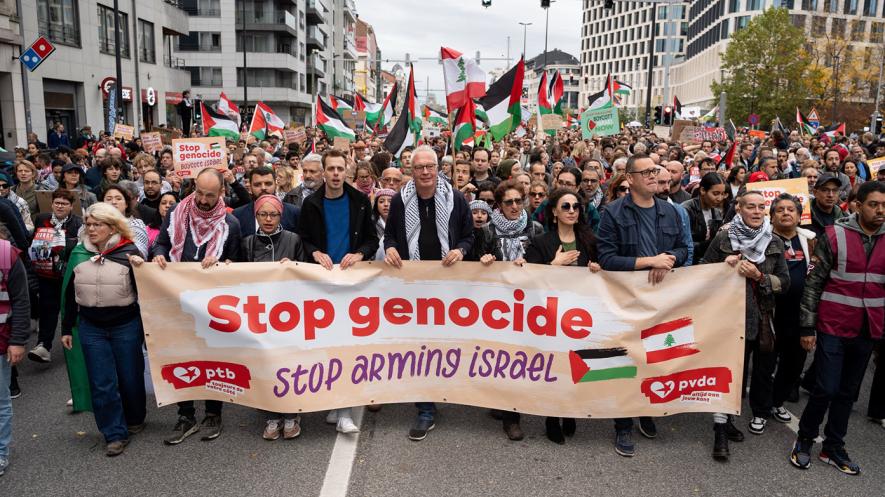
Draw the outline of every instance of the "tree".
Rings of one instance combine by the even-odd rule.
[[[731,40],[722,58],[723,80],[712,82],[711,89],[714,95],[726,92],[728,114],[735,120],[745,120],[750,113],[760,114],[761,122],[768,122],[778,116],[785,118],[794,114],[796,106],[802,106],[809,94],[809,85],[806,79],[809,73],[809,56],[805,49],[806,37],[805,32],[791,24],[789,12],[786,8],[771,9],[752,19],[744,28],[732,34]]]

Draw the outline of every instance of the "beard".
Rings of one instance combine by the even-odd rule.
[[[306,189],[313,190],[313,191],[317,190],[321,185],[322,187],[323,181],[321,180],[303,180],[302,183]]]

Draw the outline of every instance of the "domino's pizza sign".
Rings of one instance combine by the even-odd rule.
[[[44,37],[41,36],[25,51],[18,57],[28,70],[33,72],[45,59],[55,51],[56,47]]]

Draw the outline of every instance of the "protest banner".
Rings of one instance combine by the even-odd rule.
[[[793,178],[791,179],[749,183],[745,186],[748,191],[760,191],[765,199],[765,214],[768,218],[771,203],[776,197],[782,193],[787,193],[800,199],[803,209],[799,224],[811,224],[811,214],[810,197],[808,189],[808,181],[804,178]]]
[[[885,165],[885,157],[879,157],[867,161],[867,166],[869,170],[869,175],[868,179],[876,179],[877,174],[880,169]]]
[[[196,177],[204,168],[213,168],[223,170],[228,169],[227,158],[227,150],[224,137],[204,137],[200,138],[173,139],[173,161],[175,173],[184,178]]]
[[[148,263],[135,269],[151,372],[158,406],[191,399],[215,399],[278,412],[307,412],[358,405],[431,401],[488,407],[531,414],[582,418],[656,416],[687,412],[739,412],[744,349],[745,298],[745,279],[726,263],[675,269],[660,286],[649,285],[646,271],[590,273],[587,269],[498,262],[490,266],[464,262],[443,269],[439,262],[406,261],[400,270],[375,262],[360,263],[344,271],[303,263],[271,263],[219,264],[205,270],[197,263],[169,264],[165,270]]]
[[[113,134],[114,138],[127,141],[132,141],[134,134],[134,127],[132,126],[120,123],[116,123]]]
[[[700,143],[707,140],[715,142],[723,141],[727,140],[727,135],[724,128],[719,127],[715,128],[711,128],[699,126],[687,126],[681,130],[679,137],[679,141],[684,142],[689,142]]]
[[[145,132],[140,135],[142,142],[142,147],[144,151],[150,154],[161,151],[164,147],[161,134],[157,132]]]
[[[287,145],[291,143],[296,143],[300,145],[303,145],[307,138],[304,127],[296,129],[284,129],[283,132],[284,137],[284,141]]]
[[[594,136],[609,136],[614,135],[620,132],[620,125],[618,113],[616,107],[612,107],[608,109],[592,110],[587,110],[582,113],[580,118],[581,122],[582,138],[591,138]]]

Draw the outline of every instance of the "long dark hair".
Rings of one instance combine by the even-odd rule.
[[[117,184],[112,184],[103,190],[101,202],[108,192],[114,190],[119,192],[125,200],[127,205],[125,215],[127,217],[137,217],[136,214],[137,213],[136,204],[128,190]]]
[[[597,261],[597,255],[596,238],[588,222],[587,217],[586,204],[578,195],[578,194],[562,188],[558,188],[549,195],[544,214],[547,230],[552,231],[557,229],[555,222],[555,216],[553,211],[556,207],[561,199],[566,195],[570,195],[574,196],[580,205],[577,222],[574,227],[575,234],[578,247],[588,251],[588,254],[591,261]]]

